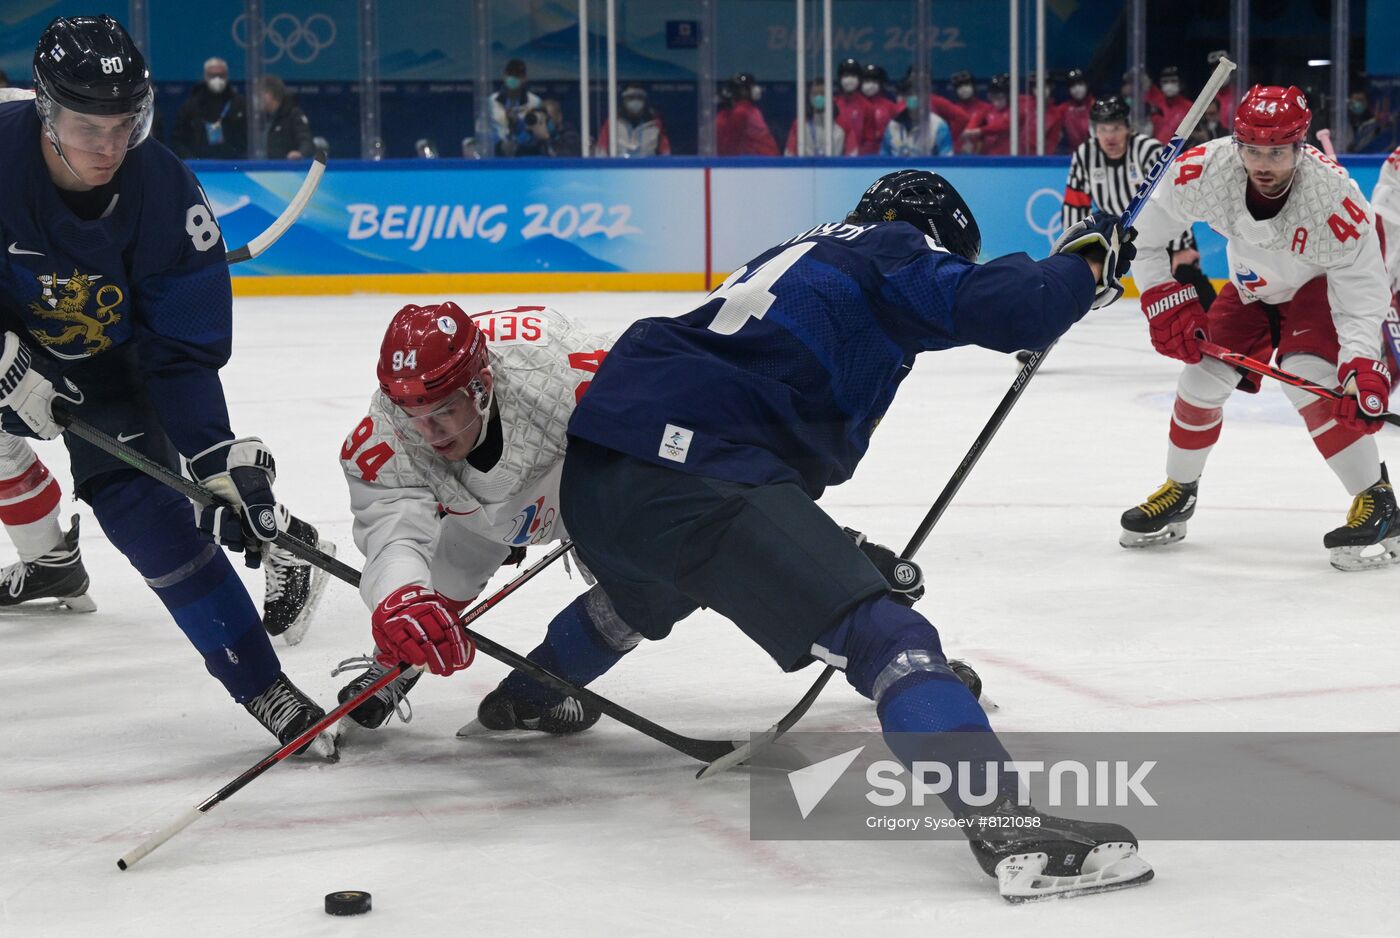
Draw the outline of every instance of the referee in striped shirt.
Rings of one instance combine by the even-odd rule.
[[[1117,214],[1125,210],[1163,145],[1155,139],[1129,130],[1129,108],[1119,97],[1108,97],[1095,102],[1091,110],[1092,136],[1073,151],[1062,211],[1063,228],[1068,228],[1090,214],[1094,207]],[[1189,229],[1170,244],[1174,278],[1180,282],[1194,284],[1204,307],[1208,308],[1217,293],[1200,268],[1194,236]]]

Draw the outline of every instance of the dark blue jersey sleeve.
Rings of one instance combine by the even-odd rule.
[[[943,252],[929,250],[910,255],[907,263],[887,272],[880,294],[883,317],[897,317],[897,332],[917,350],[936,350],[969,344],[1003,352],[1045,348],[1086,314],[1095,296],[1095,282],[1087,263],[1077,256],[1057,255],[1038,262],[1021,253],[1001,257],[980,266]]]
[[[142,166],[144,203],[132,261],[140,368],[145,375],[152,402],[171,441],[187,457],[233,436],[218,371],[231,357],[232,297],[224,244],[211,210],[192,173],[163,146],[149,146]]]

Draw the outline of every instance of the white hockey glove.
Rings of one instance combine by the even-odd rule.
[[[1096,288],[1095,298],[1089,308],[1097,309],[1115,302],[1123,293],[1121,278],[1126,275],[1137,250],[1131,242],[1135,233],[1134,229],[1123,230],[1119,216],[1104,212],[1095,212],[1063,231],[1051,252],[1057,254],[1074,253],[1102,263],[1102,269]]]
[[[6,331],[0,346],[0,429],[13,435],[52,439],[60,435],[63,429],[54,419],[52,407],[56,399],[79,405],[83,400],[83,394],[65,377],[57,387],[33,366],[33,354],[17,334]]]
[[[195,505],[196,525],[218,544],[232,551],[245,553],[245,564],[253,569],[260,566],[264,547],[289,527],[290,517],[289,511],[275,500],[271,487],[275,479],[275,460],[260,438],[250,437],[222,442],[194,456],[189,462],[192,477],[233,508]]]

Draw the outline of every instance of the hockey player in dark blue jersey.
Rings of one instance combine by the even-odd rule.
[[[855,690],[874,701],[886,733],[954,733],[977,763],[1009,761],[978,703],[948,665],[936,629],[909,605],[896,601],[885,578],[858,545],[814,503],[827,486],[848,480],[917,353],[972,344],[1004,352],[1049,346],[1087,312],[1116,299],[1133,252],[1115,216],[1094,215],[1065,232],[1051,257],[1037,262],[1020,253],[977,265],[981,237],[971,211],[947,181],[932,173],[907,169],[877,180],[844,222],[818,226],[765,252],[731,275],[698,309],[682,317],[639,320],[618,339],[573,413],[561,487],[561,514],[578,552],[623,622],[646,638],[659,639],[699,606],[729,617],[788,672],[820,660],[842,669]],[[1091,892],[1147,882],[1153,870],[1137,856],[1133,834],[1121,826],[1044,816],[1016,803],[1014,784],[981,809],[950,797],[982,867],[1012,900]],[[619,660],[623,654],[552,624],[546,642],[562,675],[585,682]],[[548,705],[551,693],[540,687],[538,704]]]
[[[102,16],[54,19],[40,39],[34,57],[34,100],[0,104],[0,162],[6,177],[0,192],[0,241],[9,247],[0,258],[0,412],[6,432],[49,439],[62,432],[53,415],[54,403],[178,472],[182,454],[196,479],[241,508],[240,518],[194,511],[184,498],[80,439],[65,434],[77,495],[90,504],[106,535],[141,573],[228,692],[282,742],[292,740],[325,713],[285,677],[254,605],[218,543],[239,551],[256,567],[288,516],[272,495],[276,464],[260,439],[234,437],[218,372],[231,351],[231,286],[220,228],[192,173],[165,147],[149,139],[154,90],[142,55],[116,20]],[[334,737],[324,734],[312,744],[320,755],[335,757]]]

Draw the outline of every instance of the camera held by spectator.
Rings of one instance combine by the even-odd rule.
[[[500,156],[537,155],[538,144],[532,142],[535,138],[525,121],[527,115],[543,106],[541,99],[527,88],[528,78],[526,63],[519,59],[510,59],[504,67],[502,87],[490,97],[491,120],[495,139],[496,154]],[[521,152],[521,147],[530,152]]]

